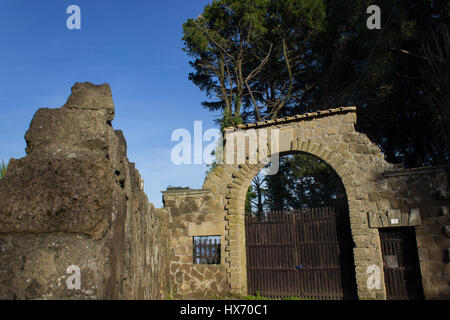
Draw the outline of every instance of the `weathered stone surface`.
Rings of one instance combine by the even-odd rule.
[[[224,206],[222,200],[212,197],[210,190],[169,190],[163,192],[163,200],[165,207],[169,210],[172,217],[170,227],[171,231],[170,246],[177,248],[169,258],[172,262],[176,261],[180,263],[173,266],[170,271],[169,284],[172,296],[187,299],[202,299],[209,298],[219,295],[224,296],[229,293],[229,287],[227,282],[222,280],[225,273],[225,256],[224,244],[225,222],[222,214]],[[193,253],[193,240],[194,236],[220,236],[221,244],[221,264],[194,264]],[[180,271],[189,275],[182,278],[176,277]],[[178,248],[183,242],[187,247]]]
[[[111,120],[114,118],[114,114],[115,110],[111,90],[109,84],[96,85],[89,82],[84,82],[82,83],[75,83],[71,90],[71,94],[66,102],[63,106],[63,108],[85,109],[94,110],[101,110],[105,111],[109,115],[107,120]]]
[[[25,136],[27,144],[26,152],[29,154],[34,151],[56,155],[76,157],[85,154],[91,154],[106,155],[107,147],[113,138],[113,128],[107,124],[107,116],[104,112],[96,110],[88,110],[66,109],[63,108],[55,109],[42,108],[37,111],[31,122],[30,127]]]
[[[72,94],[65,105],[58,109],[39,109],[35,115],[26,134],[28,156],[18,160],[12,160],[5,176],[0,182],[0,299],[79,299],[160,298],[166,295],[168,271],[168,212],[163,209],[156,209],[148,203],[139,174],[128,160],[126,154],[126,143],[121,131],[115,131],[110,124],[115,112],[109,85],[95,85],[88,83],[76,83],[72,89]],[[67,271],[70,266],[80,267],[81,287],[73,289],[67,288],[66,281],[71,274]]]
[[[446,236],[450,238],[450,225],[445,225],[444,228],[444,232]]]
[[[39,233],[54,232],[69,232],[85,234],[97,238],[101,238],[109,227],[114,183],[114,178],[107,160],[95,158],[74,158],[70,159],[59,157],[49,158],[36,154],[21,159],[11,161],[7,176],[0,181],[0,233],[23,232]]]

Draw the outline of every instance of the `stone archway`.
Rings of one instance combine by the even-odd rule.
[[[350,223],[355,247],[353,251],[358,295],[359,299],[385,299],[386,295],[383,279],[383,266],[378,229],[369,228],[367,213],[382,213],[391,208],[390,201],[383,199],[383,183],[382,172],[394,169],[393,165],[385,161],[380,149],[368,139],[366,135],[355,131],[356,107],[342,107],[334,109],[268,121],[238,126],[230,129],[255,130],[263,128],[270,130],[279,129],[279,153],[302,152],[311,154],[327,162],[340,177],[347,193],[349,208]],[[206,177],[203,188],[209,190],[219,199],[223,200],[223,212],[225,220],[225,234],[224,253],[227,276],[232,294],[247,294],[244,209],[246,192],[254,176],[264,167],[264,163],[246,164],[221,164]],[[369,274],[367,270],[370,265],[376,265],[380,270],[378,285],[368,286]]]

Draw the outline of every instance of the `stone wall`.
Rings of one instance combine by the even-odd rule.
[[[193,264],[193,236],[220,236],[222,245],[225,240],[225,227],[223,213],[223,200],[214,196],[207,190],[183,190],[171,190],[163,192],[164,207],[170,212],[170,269],[169,286],[171,290],[170,294],[175,298],[182,298],[186,299],[195,298],[199,299],[214,298],[227,295],[229,291],[226,275],[223,246],[221,246],[221,264]]]
[[[41,108],[37,111],[25,136],[27,143],[27,156],[18,160],[12,159],[5,176],[0,182],[0,299],[137,299],[162,298],[166,296],[168,269],[168,215],[165,209],[156,209],[148,202],[139,173],[127,159],[126,143],[121,131],[114,130],[111,125],[114,115],[114,106],[109,85],[94,85],[90,83],[76,83],[65,105],[56,109]],[[73,268],[79,268],[80,288],[75,284]]]
[[[424,295],[426,299],[450,299],[450,216],[449,212],[450,204],[450,197],[448,179],[449,168],[446,166],[441,167],[419,168],[387,172],[383,175],[387,178],[386,190],[383,194],[384,198],[390,201],[394,209],[388,212],[389,218],[397,219],[398,224],[393,225],[385,216],[384,220],[371,218],[373,227],[415,226],[416,237]]]
[[[368,283],[370,275],[367,268],[373,265],[378,266],[384,280],[383,263],[379,233],[379,228],[395,226],[404,226],[415,227],[418,245],[424,292],[427,299],[449,298],[448,259],[450,245],[449,241],[448,188],[446,170],[431,168],[404,170],[397,170],[397,166],[387,162],[378,146],[371,142],[367,136],[354,130],[357,119],[354,107],[343,107],[269,121],[241,125],[225,130],[232,132],[241,129],[240,134],[244,135],[253,130],[260,137],[263,131],[279,130],[279,148],[275,151],[282,155],[291,154],[300,152],[315,155],[328,163],[339,175],[345,187],[350,211],[350,222],[354,247],[353,251],[358,295],[358,299],[386,299],[386,288],[383,280],[379,288],[369,288]],[[257,157],[248,153],[246,148],[246,163],[220,164],[205,180],[203,188],[211,191],[215,198],[223,200],[222,215],[225,220],[225,268],[231,294],[247,294],[244,208],[246,191],[255,175],[265,166],[262,162],[250,163],[249,159]],[[263,156],[269,156],[274,152],[267,142],[268,153]],[[236,157],[237,152],[235,148],[231,153]],[[398,221],[394,226],[389,221]]]
[[[231,294],[244,296],[247,292],[244,206],[246,192],[254,176],[264,167],[264,163],[221,164],[207,177],[201,190],[179,189],[163,191],[164,209],[155,209],[143,191],[143,182],[133,163],[128,161],[126,142],[121,131],[113,129],[114,107],[110,86],[76,83],[65,106],[55,109],[42,108],[37,111],[25,136],[27,156],[21,159],[12,159],[5,176],[0,182],[0,299],[107,299],[214,298]],[[424,294],[427,299],[450,299],[450,265],[450,196],[448,180],[448,167],[395,170],[395,166],[385,161],[379,148],[364,135],[355,131],[356,115],[354,107],[333,109],[261,123],[242,125],[237,129],[280,129],[280,144],[277,152],[281,155],[301,152],[313,154],[329,163],[340,176],[345,187],[349,203],[358,297],[362,299],[386,299],[384,280],[380,288],[371,289],[367,285],[369,265],[383,266],[378,228],[406,226],[415,228]],[[221,264],[193,264],[193,240],[194,236],[221,236]],[[73,281],[78,269],[80,273],[80,287]]]

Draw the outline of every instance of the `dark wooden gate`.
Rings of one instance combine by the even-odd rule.
[[[286,212],[269,212],[259,217],[246,215],[247,277],[249,294],[259,294],[269,297],[285,297],[292,296],[316,299],[351,299],[356,297],[356,288],[352,248],[353,244],[351,237],[347,208],[331,208],[327,207]]]
[[[410,227],[402,227],[400,228],[389,228],[379,229],[384,267],[384,272],[387,295],[387,299],[394,300],[417,299],[423,299],[423,293],[421,281],[418,253],[414,228]]]

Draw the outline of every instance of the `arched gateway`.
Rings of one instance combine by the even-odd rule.
[[[430,268],[429,256],[424,255],[418,256],[418,247],[423,251],[431,250],[438,245],[444,249],[448,241],[437,229],[433,235],[439,242],[430,242],[431,225],[444,219],[449,201],[437,199],[435,194],[439,189],[446,190],[445,170],[441,168],[401,169],[385,161],[381,149],[371,142],[366,135],[355,131],[356,107],[343,107],[333,109],[262,122],[248,124],[226,129],[226,133],[233,132],[246,138],[236,144],[226,135],[225,156],[226,164],[219,165],[206,177],[202,190],[172,189],[163,192],[164,205],[170,212],[171,239],[170,276],[174,297],[203,297],[235,295],[245,295],[255,290],[252,285],[254,278],[247,279],[247,271],[253,277],[250,253],[247,261],[247,249],[254,239],[246,238],[245,197],[252,180],[265,165],[267,156],[306,153],[321,159],[330,165],[340,178],[347,196],[348,208],[345,219],[347,223],[347,243],[351,243],[346,268],[350,268],[358,299],[406,299],[421,296],[422,285],[427,297],[445,296],[445,288],[437,289],[430,284],[434,274]],[[279,286],[279,279],[290,284],[283,276],[273,276],[261,274],[257,276],[264,281],[269,278]],[[273,148],[272,139],[272,132],[278,132],[279,148]],[[322,274],[317,286],[322,286],[331,280]],[[250,141],[257,135],[258,149],[250,147]],[[246,145],[244,157],[240,157],[237,146]],[[241,159],[241,163],[230,164],[227,154],[233,155],[230,159]],[[316,293],[315,298],[340,298],[327,293],[324,297]],[[320,243],[337,241],[320,238],[316,240]],[[302,247],[301,238],[293,246]],[[295,263],[283,261],[296,269]],[[295,273],[289,270],[290,276],[296,278]],[[253,152],[260,152],[262,156],[255,156]],[[298,273],[305,275],[308,268]],[[301,285],[306,285],[302,280],[296,280]],[[254,258],[259,253],[251,252]],[[313,236],[322,232],[316,230]]]
[[[268,121],[249,124],[227,129],[242,129],[242,135],[246,130],[254,129],[258,135],[260,129],[270,130],[279,129],[279,154],[302,152],[311,154],[327,162],[339,175],[347,193],[351,231],[355,246],[353,250],[357,285],[359,298],[385,298],[384,281],[377,283],[377,279],[368,279],[378,274],[367,272],[369,265],[378,266],[381,274],[383,267],[378,230],[369,228],[367,215],[368,211],[384,213],[390,208],[389,202],[375,197],[369,198],[369,194],[379,194],[383,191],[379,181],[383,172],[393,168],[393,165],[385,161],[380,149],[364,135],[355,131],[356,115],[356,107],[343,107],[333,109]],[[211,191],[216,198],[223,199],[224,214],[225,218],[224,257],[228,279],[232,293],[246,294],[247,288],[245,222],[244,215],[245,198],[247,190],[256,174],[265,166],[259,162],[255,164],[223,164],[216,168],[205,180],[203,188]],[[379,274],[381,280],[383,275]]]

